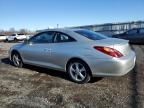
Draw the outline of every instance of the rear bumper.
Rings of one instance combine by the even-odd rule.
[[[93,77],[98,76],[121,76],[126,74],[134,68],[136,59],[135,53],[132,50],[131,53],[129,55],[119,58],[113,58],[108,60],[102,59],[94,59],[90,61],[92,61],[90,65],[91,70],[92,72],[92,76],[95,76]]]

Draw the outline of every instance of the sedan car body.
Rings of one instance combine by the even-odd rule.
[[[132,29],[125,32],[121,34],[115,35],[114,35],[111,37],[118,38],[125,39],[130,41],[130,43],[135,44],[144,44],[144,28],[140,28],[136,29]]]
[[[62,71],[67,72],[72,80],[78,83],[84,83],[89,81],[92,76],[120,76],[125,74],[132,70],[135,65],[135,63],[136,57],[134,52],[130,47],[128,43],[128,41],[120,39],[108,38],[98,33],[93,32],[88,30],[78,29],[55,29],[51,30],[47,30],[37,34],[28,40],[23,43],[11,47],[10,52],[10,58],[17,67],[22,67],[23,64],[29,64],[38,66],[43,67],[50,68]]]

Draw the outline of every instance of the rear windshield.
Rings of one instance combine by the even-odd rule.
[[[76,30],[75,32],[91,40],[101,40],[107,38],[109,37],[106,37],[106,36],[92,31],[88,30]]]

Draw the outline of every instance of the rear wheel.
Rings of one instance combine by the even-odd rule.
[[[91,77],[90,74],[90,70],[86,63],[85,63],[80,60],[77,60],[70,62],[68,66],[68,69],[67,70],[70,77],[73,81],[77,83],[82,84],[89,82]]]
[[[19,40],[16,38],[14,38],[14,42],[17,42]]]
[[[23,62],[19,53],[16,52],[12,54],[12,61],[14,65],[15,66],[21,68],[23,67]]]

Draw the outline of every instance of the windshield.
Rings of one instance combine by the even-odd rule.
[[[109,37],[106,37],[106,36],[99,33],[94,32],[89,30],[76,30],[75,32],[91,40],[101,40],[107,38]]]

